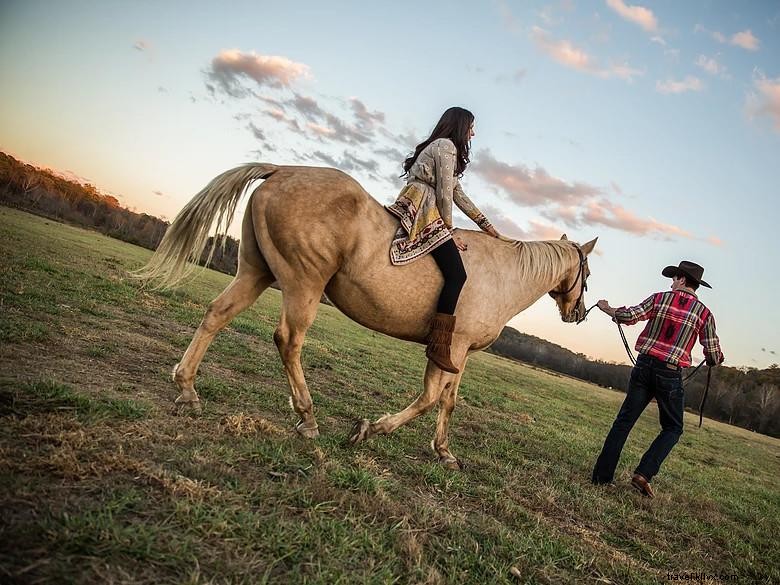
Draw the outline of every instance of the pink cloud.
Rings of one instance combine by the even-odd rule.
[[[694,64],[698,66],[706,71],[711,74],[716,75],[724,70],[724,67],[721,65],[713,58],[706,57],[705,55],[699,55]]]
[[[559,228],[533,220],[529,221],[529,226],[527,229],[519,226],[514,220],[498,209],[488,204],[479,206],[499,233],[508,237],[520,240],[544,240],[559,239],[563,231]]]
[[[710,35],[713,39],[722,44],[728,44],[752,51],[758,50],[760,45],[760,40],[754,36],[751,30],[749,29],[735,33],[730,37],[728,37],[720,31],[712,31],[700,24],[695,24],[694,32],[703,32]]]
[[[656,82],[656,91],[665,94],[675,94],[693,91],[701,91],[704,86],[699,78],[692,76],[686,76],[685,80],[672,80],[670,79],[663,82],[659,81]]]
[[[733,45],[738,46],[744,49],[754,51],[758,50],[760,42],[752,33],[750,29],[733,34],[729,42]]]
[[[555,203],[570,205],[578,203],[585,199],[601,194],[601,189],[581,182],[569,183],[551,175],[543,168],[538,166],[533,170],[521,164],[512,165],[496,160],[489,150],[482,150],[477,153],[472,167],[476,173],[489,183],[499,187],[505,191],[513,202],[523,206],[545,206]]]
[[[241,83],[245,78],[253,81],[259,86],[264,86],[277,88],[290,87],[298,79],[311,77],[310,68],[305,64],[293,62],[285,57],[259,55],[253,52],[246,53],[236,49],[222,50],[212,61],[208,76],[219,85],[222,90],[234,97],[243,97],[250,93]]]
[[[654,32],[658,30],[658,21],[652,11],[645,7],[637,5],[627,5],[621,0],[606,0],[606,4],[623,18],[640,26],[645,30],[649,32]]]
[[[690,233],[674,225],[661,223],[654,219],[643,219],[621,206],[605,200],[587,202],[586,208],[581,217],[581,221],[590,225],[602,225],[639,235],[656,235],[666,239],[674,237],[693,238]]]
[[[499,0],[498,6],[503,22],[507,29],[514,33],[518,33],[521,32],[522,28],[521,24],[514,15],[506,0]]]
[[[617,78],[630,81],[635,77],[643,74],[643,72],[626,64],[611,64],[606,67],[600,67],[594,58],[584,50],[575,46],[569,40],[557,40],[553,38],[542,28],[534,26],[531,33],[531,37],[538,49],[549,55],[555,61],[567,67],[602,78]]]
[[[780,78],[772,79],[766,78],[762,73],[758,72],[754,77],[753,81],[755,92],[749,95],[747,99],[747,110],[748,114],[751,118],[755,116],[766,116],[771,119],[775,131],[780,132]]]
[[[569,41],[565,40],[558,41],[554,39],[545,31],[537,26],[532,27],[532,38],[538,47],[560,64],[582,71],[590,71],[592,67],[592,58],[583,50],[573,46]]]
[[[624,207],[609,200],[606,190],[581,182],[568,182],[552,176],[539,166],[532,171],[524,165],[511,165],[495,159],[488,149],[476,153],[472,167],[478,176],[507,194],[512,202],[523,207],[536,207],[543,218],[550,220],[552,224],[532,222],[529,229],[521,228],[501,212],[490,206],[480,206],[499,230],[508,235],[522,239],[549,237],[555,232],[561,233],[560,228],[552,226],[562,225],[571,228],[581,228],[585,226],[604,226],[640,236],[647,236],[665,239],[685,238],[694,239],[694,235],[678,226],[661,222],[653,218],[642,218]],[[611,189],[622,196],[622,191],[616,183],[610,182]],[[714,245],[720,245],[715,237],[705,240]]]
[[[310,123],[306,126],[312,130],[315,134],[326,137],[330,137],[337,133],[333,129],[326,127],[314,123]]]
[[[264,110],[263,113],[268,116],[279,122],[285,123],[289,128],[297,133],[302,133],[302,129],[296,119],[288,117],[284,112],[280,109],[273,108],[273,109]]]

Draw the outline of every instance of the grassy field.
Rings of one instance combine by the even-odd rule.
[[[202,417],[174,416],[170,371],[186,347],[209,302],[231,278],[208,270],[176,292],[144,292],[126,273],[144,264],[150,252],[94,233],[0,207],[0,583],[22,583],[660,583],[686,573],[716,575],[734,583],[780,583],[780,487],[780,441],[707,420],[700,430],[693,415],[686,415],[686,433],[655,482],[657,498],[644,499],[628,487],[629,473],[659,428],[652,406],[627,442],[616,487],[596,488],[588,482],[591,467],[623,395],[483,353],[471,359],[451,428],[451,447],[466,465],[460,473],[439,466],[428,446],[434,432],[435,414],[429,414],[394,433],[351,448],[344,443],[354,420],[401,409],[419,393],[424,363],[422,348],[367,331],[324,304],[307,338],[303,358],[322,434],[315,442],[295,436],[286,380],[271,338],[280,305],[280,292],[271,289],[221,333],[207,354],[196,384],[205,405]]]

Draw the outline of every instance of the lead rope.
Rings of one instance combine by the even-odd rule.
[[[585,311],[582,317],[577,320],[577,324],[582,323],[587,317],[591,310],[592,310],[597,306],[597,302]]]
[[[632,365],[636,365],[636,360],[633,355],[624,333],[621,325],[619,322],[615,321],[619,330],[620,335],[628,356],[632,364]]]
[[[708,366],[707,380],[704,393],[699,407],[700,415],[699,428],[701,428],[703,419],[703,409],[707,396],[710,384],[712,368]]]

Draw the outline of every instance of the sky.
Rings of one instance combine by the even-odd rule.
[[[624,0],[589,1],[272,2],[4,0],[0,1],[0,149],[20,159],[93,184],[131,208],[169,219],[215,175],[248,161],[338,167],[353,176],[380,203],[393,202],[400,188],[401,163],[413,146],[427,137],[444,109],[456,104],[476,115],[471,162],[462,180],[465,191],[503,234],[522,239],[558,239],[562,233],[580,243],[599,238],[591,263],[587,306],[604,297],[614,306],[633,305],[672,284],[659,272],[683,259],[700,263],[713,290],[700,288],[699,297],[714,313],[727,365],[763,368],[780,361],[779,277],[776,226],[780,205],[780,0],[741,2],[698,0],[631,3]],[[553,300],[546,296],[508,324],[598,360],[628,363],[616,326],[596,309],[582,325],[562,324]],[[456,226],[478,229],[456,209]],[[642,326],[624,328],[632,346]],[[700,345],[693,351],[694,364],[702,359]]]

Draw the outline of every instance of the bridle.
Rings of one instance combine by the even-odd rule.
[[[579,259],[579,264],[577,276],[568,289],[564,291],[549,291],[549,295],[554,298],[565,295],[574,290],[578,282],[582,285],[575,305],[574,314],[577,324],[583,322],[595,305],[591,307],[580,316],[580,307],[582,304],[584,294],[587,290],[587,277],[584,272],[587,259],[583,253],[579,245],[575,243],[574,245],[578,253]]]

